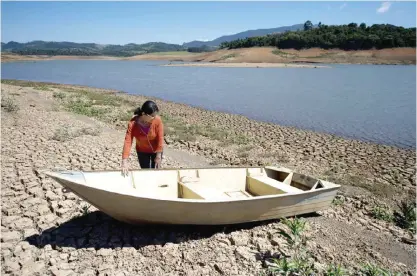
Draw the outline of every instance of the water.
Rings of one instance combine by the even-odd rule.
[[[121,90],[133,94],[152,96],[213,110],[239,114],[258,120],[334,134],[346,137],[390,145],[415,148],[416,130],[416,66],[358,65],[329,65],[333,68],[318,69],[310,68],[215,68],[193,67],[162,67],[163,61],[127,61],[85,60],[59,61],[50,61],[5,63],[1,65],[2,79],[15,79],[73,84]]]

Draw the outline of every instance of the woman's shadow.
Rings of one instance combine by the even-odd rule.
[[[136,225],[132,225],[120,222],[99,211],[95,211],[86,215],[74,218],[56,227],[50,228],[39,234],[33,235],[24,239],[32,245],[42,248],[47,245],[51,245],[53,249],[57,247],[88,248],[95,248],[96,250],[104,248],[133,247],[137,249],[149,245],[163,245],[167,243],[178,243],[186,241],[210,237],[217,233],[223,233],[227,234],[242,229],[249,229],[258,226],[268,224],[275,221],[255,222],[231,225],[204,225],[200,226],[192,225],[158,225],[152,224]]]

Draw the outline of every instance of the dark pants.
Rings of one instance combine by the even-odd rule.
[[[139,163],[141,168],[145,169],[148,168],[155,168],[155,163],[154,161],[156,157],[156,153],[151,153],[137,152]],[[162,155],[161,153],[161,157],[162,159]]]

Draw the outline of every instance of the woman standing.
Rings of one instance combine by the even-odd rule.
[[[136,149],[140,167],[143,168],[161,168],[164,138],[163,126],[161,118],[157,114],[159,110],[155,102],[151,101],[146,101],[142,106],[142,107],[135,110],[133,118],[129,122],[125,137],[122,155],[122,173],[127,176],[128,170],[128,159],[134,137],[136,141]]]

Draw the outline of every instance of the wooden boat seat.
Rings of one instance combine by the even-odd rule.
[[[205,186],[198,182],[191,182],[185,183],[180,181],[179,183],[182,191],[182,198],[199,199],[213,200],[220,199],[224,199],[226,198],[230,199],[230,197],[226,195],[223,191],[210,187]]]
[[[253,197],[245,191],[239,190],[234,191],[226,190],[221,190],[217,188],[208,186],[203,183],[199,178],[187,177],[183,177],[179,182],[181,192],[183,198],[198,199],[214,200],[229,199],[227,200],[234,199]]]
[[[248,189],[250,193],[260,196],[267,195],[271,195],[289,193],[298,193],[303,192],[302,190],[291,186],[276,180],[264,175],[258,176],[247,176]]]

